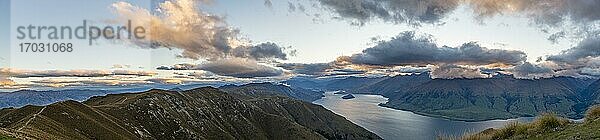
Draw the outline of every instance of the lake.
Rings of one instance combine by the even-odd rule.
[[[475,122],[454,121],[441,118],[436,118],[420,115],[407,111],[397,110],[378,106],[379,103],[387,102],[387,98],[379,95],[367,95],[353,94],[357,98],[351,99],[342,99],[340,95],[336,95],[331,92],[326,92],[325,97],[312,103],[322,105],[322,106],[338,114],[343,116],[354,123],[361,126],[385,139],[403,139],[420,140],[435,139],[439,136],[459,136],[468,133],[481,131],[490,128],[499,128],[510,122],[518,121],[521,122],[530,122],[534,118],[524,118],[504,120],[495,120]]]

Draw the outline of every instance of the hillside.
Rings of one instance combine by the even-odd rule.
[[[584,122],[580,123],[571,122],[563,118],[557,117],[551,114],[545,114],[537,117],[535,121],[527,124],[517,123],[508,124],[504,128],[496,129],[488,129],[481,132],[460,137],[459,139],[470,140],[493,140],[500,139],[515,140],[528,139],[551,140],[578,139],[600,139],[600,107],[594,107],[589,110]]]
[[[324,92],[319,92],[301,88],[287,86],[279,84],[267,83],[252,83],[238,86],[234,85],[228,85],[218,88],[228,93],[245,95],[254,97],[265,96],[284,96],[306,101],[311,102],[319,99],[323,96]]]
[[[459,120],[473,121],[510,118],[516,117],[535,116],[543,112],[554,112],[561,116],[573,118],[581,118],[588,104],[588,99],[592,97],[581,93],[589,83],[589,80],[585,80],[565,77],[550,78],[535,80],[517,79],[506,77],[496,77],[498,78],[476,79],[435,79],[424,83],[420,85],[404,91],[397,91],[396,96],[390,97],[388,102],[381,105],[387,107],[404,110],[407,110],[426,115],[442,117]]]
[[[340,79],[336,79],[329,81],[325,83],[324,88],[328,90],[345,90],[352,91],[353,89],[357,89],[359,88],[368,86],[386,79],[390,77],[372,77],[374,78],[368,77],[358,77],[350,76],[352,77],[348,77]]]
[[[241,95],[234,95],[226,93],[214,88],[201,88],[192,90],[178,92],[174,91],[155,90],[139,93],[122,94],[94,97],[84,102],[66,101],[56,103],[45,106],[27,106],[16,109],[0,109],[0,127],[13,132],[11,136],[22,138],[28,137],[35,139],[284,139],[381,139],[376,135],[319,106],[285,97],[248,97],[240,98]]]
[[[428,74],[417,74],[415,75],[399,75],[385,79],[381,81],[364,86],[360,87],[350,90],[351,93],[374,94],[382,95],[388,97],[395,96],[395,93],[399,91],[404,91],[420,85],[431,80],[430,75]]]

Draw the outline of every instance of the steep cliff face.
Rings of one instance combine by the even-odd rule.
[[[471,79],[435,79],[405,91],[398,91],[396,96],[391,97],[388,103],[383,104],[383,106],[399,109],[412,111],[428,115],[439,116],[462,120],[484,120],[502,118],[507,118],[525,116],[534,116],[543,112],[553,112],[563,116],[578,118],[582,117],[583,110],[587,108],[586,103],[587,95],[581,94],[589,82],[585,80],[580,80],[573,78],[562,77],[534,80],[530,80],[507,78]]]
[[[265,99],[252,97],[240,98],[213,88],[202,88],[186,91],[173,91],[153,90],[141,93],[110,95],[99,97],[94,97],[82,103],[73,101],[66,101],[44,106],[28,106],[17,109],[6,109],[0,110],[0,127],[10,130],[34,139],[285,139],[353,139],[381,139],[377,136],[359,127],[319,106],[284,97],[274,97],[270,99],[266,95]],[[319,122],[311,122],[302,120],[319,120],[324,118],[337,118]],[[304,108],[297,110],[287,110],[291,107]],[[285,110],[289,113],[281,113]]]

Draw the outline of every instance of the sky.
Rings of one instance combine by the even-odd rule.
[[[126,85],[156,83],[176,84],[211,81],[254,81],[279,80],[297,76],[353,76],[392,75],[427,71],[432,73],[432,78],[490,78],[489,71],[513,75],[517,78],[531,79],[564,76],[595,78],[600,74],[600,44],[597,40],[600,15],[594,6],[600,6],[600,2],[590,0],[520,1],[516,0],[498,1],[447,0],[443,1],[426,0],[422,1],[360,0],[283,0],[279,1],[261,0],[161,0],[121,1],[117,0],[95,1],[64,0],[58,1],[11,0],[1,0],[1,10],[0,63],[2,68],[1,87],[5,89],[16,89],[36,87],[54,87],[98,85]],[[19,26],[80,26],[84,20],[91,26],[123,26],[130,20],[149,31],[148,38],[135,40],[96,40],[89,46],[88,40],[76,39],[22,39],[17,39]],[[73,52],[21,52],[19,43],[73,43]],[[161,3],[154,9],[152,3]]]

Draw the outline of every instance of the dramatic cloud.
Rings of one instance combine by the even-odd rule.
[[[521,14],[529,17],[536,23],[550,25],[559,25],[568,20],[570,20],[579,23],[591,22],[600,19],[600,9],[597,8],[600,6],[600,1],[594,0],[466,0],[473,8],[475,13],[480,17],[488,17],[505,14]]]
[[[598,69],[600,69],[600,37],[596,36],[587,38],[582,41],[576,46],[570,49],[564,51],[559,54],[553,55],[548,56],[545,62],[554,64],[555,66],[553,69],[559,74],[565,76],[598,76]]]
[[[255,46],[241,46],[233,49],[233,55],[237,57],[246,58],[251,58],[256,60],[260,60],[266,58],[275,58],[283,60],[287,60],[287,55],[284,51],[284,48],[281,47],[274,43],[266,42],[268,43],[262,43]]]
[[[339,56],[335,61],[328,63],[311,63],[307,64],[299,63],[287,63],[277,64],[276,66],[284,69],[289,70],[296,74],[308,75],[313,76],[328,76],[347,75],[351,75],[364,74],[374,68],[367,66],[355,65],[351,64],[349,57],[345,56]]]
[[[0,68],[0,74],[7,77],[25,78],[34,77],[100,77],[120,75],[141,76],[152,76],[157,74],[154,72],[142,71],[124,70],[43,70],[39,71],[33,70],[13,69],[9,68]]]
[[[600,1],[592,0],[316,0],[321,4],[323,8],[328,9],[335,13],[343,19],[349,19],[355,23],[361,25],[375,19],[396,23],[407,23],[411,24],[430,23],[440,23],[442,19],[451,13],[461,5],[466,5],[473,9],[474,14],[478,19],[482,19],[499,15],[519,15],[527,17],[531,19],[533,23],[545,25],[556,26],[563,24],[566,21],[572,21],[575,23],[584,23],[597,21],[600,17]]]
[[[439,47],[435,43],[430,35],[416,36],[414,32],[404,32],[388,41],[378,41],[374,47],[368,48],[359,53],[348,56],[340,56],[335,61],[328,63],[302,64],[296,63],[290,63],[278,64],[277,66],[298,74],[322,76],[341,75],[382,74],[393,75],[411,73],[418,73],[431,72],[432,78],[441,78],[445,79],[462,78],[487,78],[496,71],[500,71],[504,68],[523,64],[526,60],[526,53],[519,51],[492,49],[485,48],[473,42],[466,43],[458,47],[451,47],[445,46]],[[480,70],[487,69],[486,73]]]
[[[471,68],[463,66],[456,65],[450,64],[445,64],[433,68],[432,72],[431,73],[431,78],[438,79],[436,78],[445,79],[451,79],[464,78],[468,79],[479,78],[489,78],[490,76],[491,75],[484,74],[483,75],[479,68]]]
[[[231,51],[241,46],[241,51],[235,51],[234,55],[238,57],[242,56],[257,59],[275,58],[286,59],[286,55],[280,47],[273,43],[267,43],[256,45],[250,45],[249,41],[240,39],[239,30],[230,27],[221,17],[215,16],[200,10],[197,6],[199,4],[204,4],[203,1],[189,0],[172,0],[160,4],[160,12],[158,16],[145,9],[137,7],[125,2],[117,2],[112,5],[113,11],[119,15],[119,23],[126,23],[130,20],[133,27],[140,26],[145,27],[146,33],[145,39],[137,40],[131,40],[142,48],[154,48],[165,47],[171,49],[175,48],[183,50],[179,57],[194,59],[208,59],[213,60],[226,58],[232,56]],[[266,0],[265,4],[270,5],[270,1]],[[264,50],[269,52],[259,52]],[[242,54],[244,53],[252,53],[250,54]]]
[[[511,65],[516,65],[526,61],[526,54],[520,51],[516,51],[495,49],[487,49],[473,42],[467,43],[455,48],[446,46],[438,47],[433,41],[432,36],[423,36],[417,37],[414,32],[404,32],[388,41],[380,41],[376,46],[363,50],[362,53],[355,54],[351,56],[351,62],[355,64],[376,65],[386,66],[409,65],[445,64],[476,65],[502,64]]]
[[[283,74],[283,70],[260,64],[252,60],[248,59],[236,58],[231,59],[227,59],[214,61],[199,65],[197,69],[208,71],[220,75],[225,76],[229,76],[241,78],[266,77],[279,76]]]
[[[527,62],[523,64],[516,66],[511,70],[510,70],[513,74],[515,78],[526,79],[532,79],[547,78],[552,77],[556,75],[555,71],[548,67],[546,67],[542,65],[537,65]]]
[[[404,23],[415,24],[417,25],[421,23],[438,23],[443,18],[459,6],[459,0],[318,0],[324,8],[329,9],[338,14],[342,18],[351,19],[355,24],[362,25],[371,20],[378,19],[395,23]]]
[[[287,70],[291,70],[293,72],[298,74],[311,75],[324,75],[327,70],[332,69],[332,67],[333,67],[331,63],[313,63],[309,64],[295,63],[286,63],[282,64],[278,64],[277,67],[280,67]]]
[[[586,39],[581,42],[575,47],[562,52],[561,53],[556,55],[552,55],[547,58],[548,61],[563,62],[571,63],[584,62],[588,61],[591,58],[599,57],[600,55],[600,37],[592,37]]]
[[[581,71],[582,74],[587,75],[596,76],[600,76],[600,68],[589,68],[585,67],[587,68],[582,68]]]

